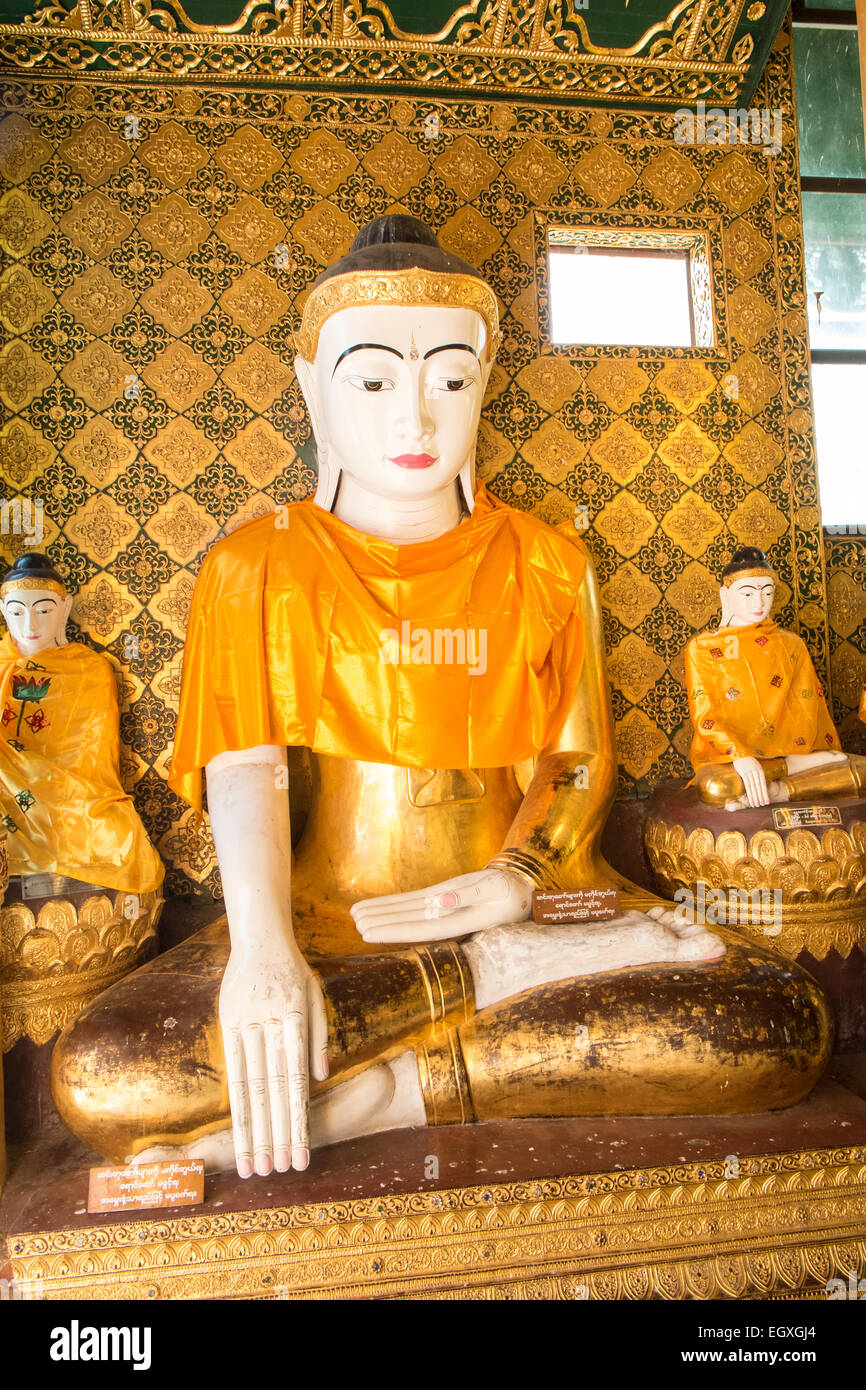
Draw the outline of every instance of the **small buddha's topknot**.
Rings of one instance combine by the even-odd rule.
[[[735,551],[722,573],[722,578],[726,579],[742,571],[747,570],[763,569],[772,572],[772,568],[763,551],[756,547],[744,546]]]
[[[439,244],[435,232],[420,220],[405,214],[391,214],[372,219],[357,234],[350,247],[350,253],[359,251],[371,246],[398,243],[430,246],[436,248]]]
[[[65,590],[67,586],[65,581],[46,555],[38,552],[31,552],[19,556],[0,576],[0,584],[5,585],[10,582],[23,580],[42,579],[51,581]]]

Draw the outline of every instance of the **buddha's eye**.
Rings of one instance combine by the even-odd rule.
[[[436,384],[438,388],[447,392],[452,393],[462,391],[473,384],[473,380],[472,376],[463,376],[465,377],[440,378]]]
[[[393,382],[383,378],[366,378],[358,376],[347,377],[348,383],[355,389],[369,393],[376,393],[393,389]]]

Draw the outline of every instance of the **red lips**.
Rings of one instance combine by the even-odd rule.
[[[437,458],[426,454],[406,454],[393,457],[389,460],[401,467],[409,469],[419,469],[428,468],[437,461]]]

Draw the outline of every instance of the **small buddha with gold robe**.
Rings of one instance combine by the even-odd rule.
[[[119,777],[119,716],[115,675],[108,659],[80,642],[69,642],[64,631],[73,601],[62,579],[45,555],[33,553],[21,557],[0,578],[0,607],[9,629],[0,642],[0,817],[8,835],[9,868],[11,876],[58,875],[75,883],[146,894],[160,887],[165,870]]]
[[[668,904],[623,879],[602,858],[598,843],[614,794],[616,768],[597,587],[590,556],[572,526],[555,528],[502,503],[474,478],[474,453],[481,405],[499,340],[497,299],[478,271],[444,250],[423,223],[397,215],[374,220],[306,296],[295,365],[316,435],[320,476],[316,496],[238,528],[204,557],[191,606],[170,785],[199,812],[204,772],[227,915],[108,991],[63,1034],[54,1053],[53,1094],[62,1118],[83,1141],[114,1161],[188,1154],[248,1176],[308,1167],[313,1147],[377,1130],[530,1115],[719,1113],[789,1105],[814,1085],[829,1052],[829,1014],[814,980],[766,951],[682,920]],[[531,919],[533,889],[619,888],[622,910],[613,921],[536,926]],[[293,772],[304,749],[311,762],[311,797],[303,834],[291,853],[289,806],[304,789]]]
[[[723,572],[720,594],[722,614],[720,627],[694,637],[685,651],[686,682],[693,729],[691,756],[698,793],[703,801],[732,810],[806,798],[859,795],[866,786],[866,760],[844,755],[807,647],[798,635],[778,627],[771,615],[777,580],[763,552],[751,546],[737,550]]]

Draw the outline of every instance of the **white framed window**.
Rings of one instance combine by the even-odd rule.
[[[690,231],[557,226],[551,223],[547,228],[547,254],[550,342],[560,346],[625,346],[707,348],[715,346],[707,239],[701,231]]]

